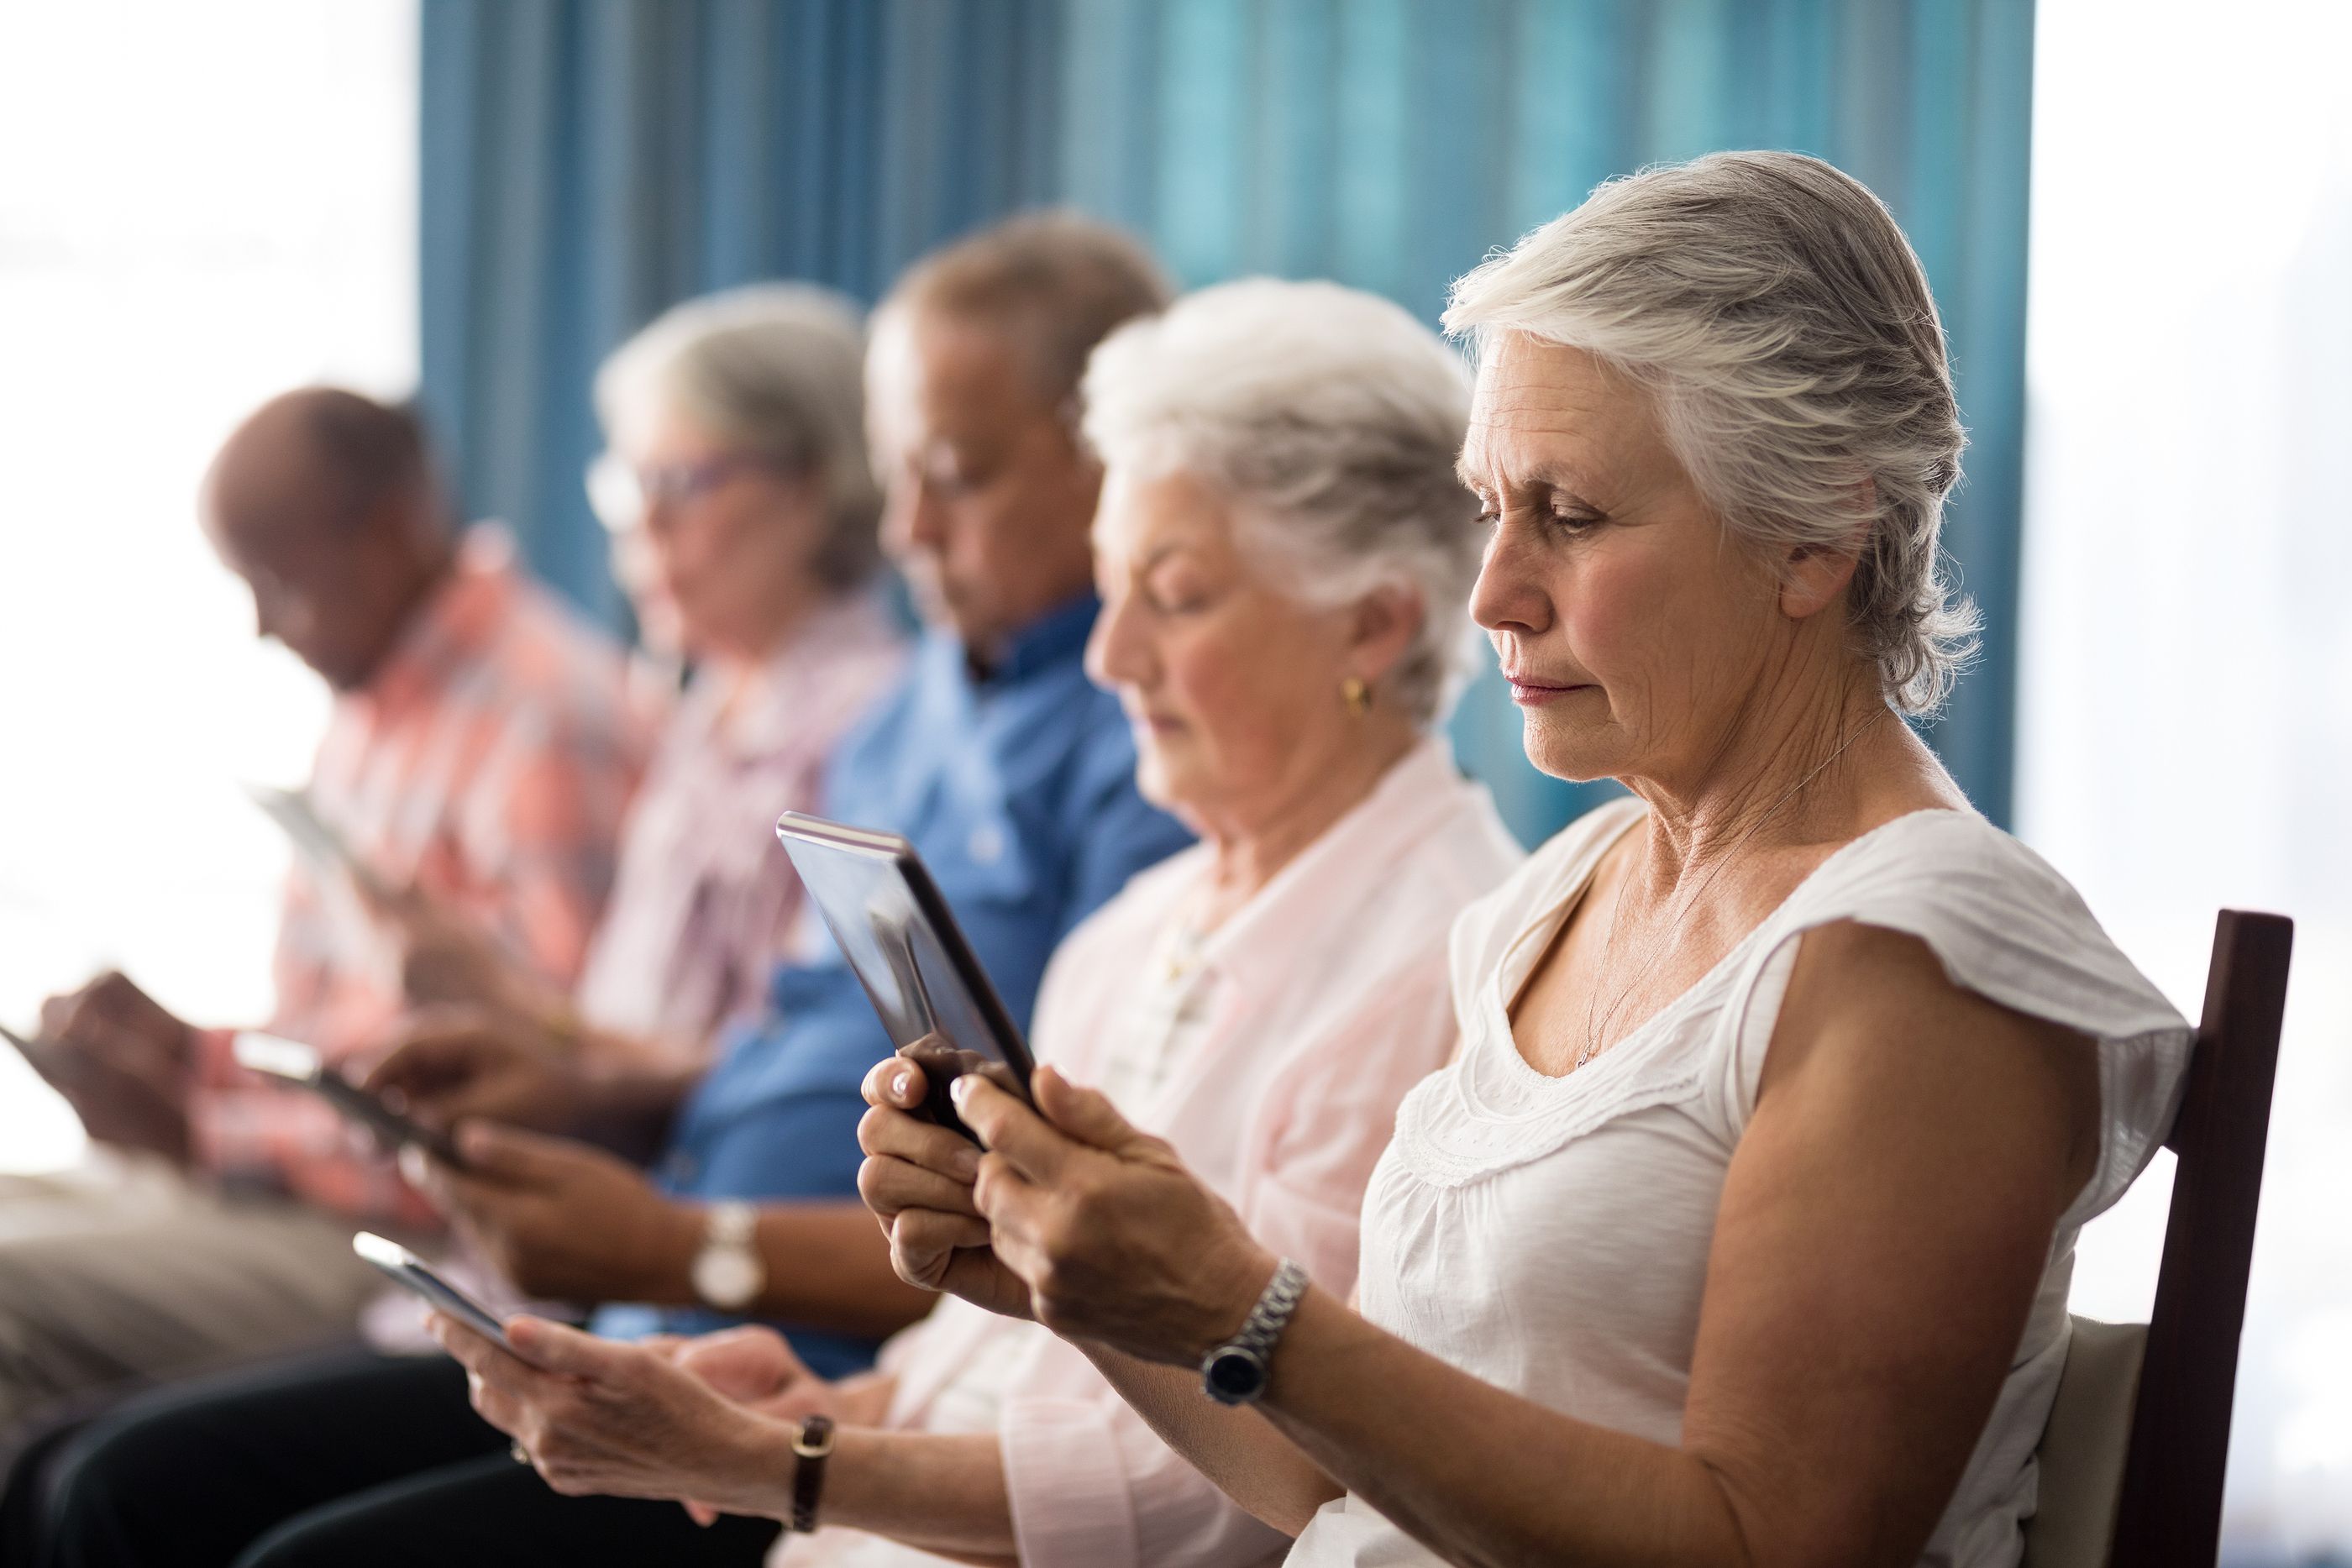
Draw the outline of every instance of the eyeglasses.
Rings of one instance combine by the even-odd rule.
[[[622,534],[641,527],[649,509],[660,504],[680,508],[711,494],[744,472],[773,467],[762,458],[740,455],[723,455],[696,462],[635,467],[614,452],[601,454],[588,465],[583,480],[592,509],[607,530]]]

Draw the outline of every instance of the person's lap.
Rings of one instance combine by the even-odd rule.
[[[219,1196],[157,1164],[110,1161],[87,1171],[49,1177],[0,1176],[0,1435],[50,1406],[100,1391],[183,1376],[310,1347],[352,1334],[358,1310],[381,1281],[349,1252],[349,1228],[287,1200]]]
[[[343,1353],[210,1379],[135,1398],[66,1443],[51,1462],[38,1527],[47,1552],[34,1561],[63,1568],[142,1563],[270,1565],[388,1563],[581,1565],[645,1560],[757,1565],[776,1532],[774,1524],[734,1520],[705,1531],[674,1504],[561,1497],[509,1457],[508,1440],[471,1411],[461,1370],[446,1359]]]
[[[678,1504],[597,1497],[563,1497],[503,1451],[493,1457],[438,1469],[315,1509],[272,1532],[238,1561],[237,1568],[357,1568],[419,1563],[559,1568],[656,1563],[731,1568],[758,1568],[782,1528],[774,1521],[724,1517],[708,1529],[695,1525]]]

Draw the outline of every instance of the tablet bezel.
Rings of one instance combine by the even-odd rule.
[[[777,821],[776,832],[786,852],[798,864],[795,845],[806,845],[822,852],[845,853],[888,865],[908,893],[911,908],[929,926],[929,934],[994,1039],[987,1043],[1027,1095],[1035,1063],[1026,1042],[917,851],[904,836],[788,810]],[[835,915],[803,876],[803,888],[881,1019],[885,1010],[874,983],[848,956],[851,946],[842,942]]]

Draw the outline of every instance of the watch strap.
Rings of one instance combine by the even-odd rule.
[[[1305,1269],[1292,1259],[1283,1257],[1234,1339],[1210,1350],[1202,1364],[1204,1379],[1219,1358],[1238,1351],[1248,1355],[1262,1367],[1268,1362],[1274,1348],[1306,1293],[1310,1280]],[[1211,1383],[1208,1387],[1213,1397],[1223,1398]]]
[[[831,1417],[818,1413],[804,1419],[792,1446],[795,1458],[791,1528],[794,1532],[811,1533],[816,1529],[825,1467],[834,1444],[835,1424]]]

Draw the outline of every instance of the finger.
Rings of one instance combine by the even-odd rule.
[[[1077,1145],[1013,1095],[977,1073],[965,1073],[955,1080],[950,1090],[959,1115],[990,1151],[1002,1155],[1029,1178],[1051,1184],[1056,1180]]]
[[[455,1134],[457,1146],[474,1174],[506,1186],[541,1187],[554,1185],[575,1170],[584,1152],[584,1146],[572,1140],[528,1132],[505,1124],[474,1118],[460,1122]]]
[[[904,1058],[893,1056],[879,1062],[870,1069],[860,1089],[870,1106],[907,1111],[921,1104],[928,1091],[927,1078],[920,1068]]]
[[[874,1107],[863,1114],[857,1134],[860,1146],[868,1156],[894,1157],[966,1185],[976,1176],[980,1152],[968,1138],[936,1124],[896,1110]]]
[[[360,1084],[373,1094],[396,1091],[415,1100],[425,1098],[467,1076],[478,1054],[475,1035],[470,1031],[433,1032],[403,1031],[369,1067]]]
[[[891,1225],[890,1237],[894,1265],[911,1283],[935,1280],[946,1258],[957,1249],[983,1248],[991,1245],[992,1232],[984,1219],[919,1210],[901,1214]]]
[[[444,1312],[435,1311],[426,1319],[427,1329],[446,1353],[474,1378],[488,1385],[512,1391],[527,1390],[544,1378],[542,1374],[529,1363],[469,1325]]]
[[[689,1516],[698,1525],[707,1528],[715,1523],[720,1512],[710,1504],[688,1499],[682,1505]]]
[[[891,1218],[910,1209],[927,1209],[975,1218],[979,1213],[972,1194],[971,1182],[953,1180],[898,1159],[869,1158],[860,1166],[857,1180],[860,1197],[877,1217]],[[978,1174],[979,1150],[973,1149],[973,1177]]]
[[[1032,1076],[1031,1090],[1039,1115],[1076,1142],[1112,1153],[1125,1153],[1141,1145],[1158,1142],[1132,1126],[1101,1092],[1078,1085],[1053,1067],[1040,1066]]]
[[[516,1354],[547,1373],[597,1382],[610,1382],[646,1358],[660,1359],[638,1346],[623,1342],[609,1341],[534,1315],[520,1314],[508,1320],[503,1326]]]

